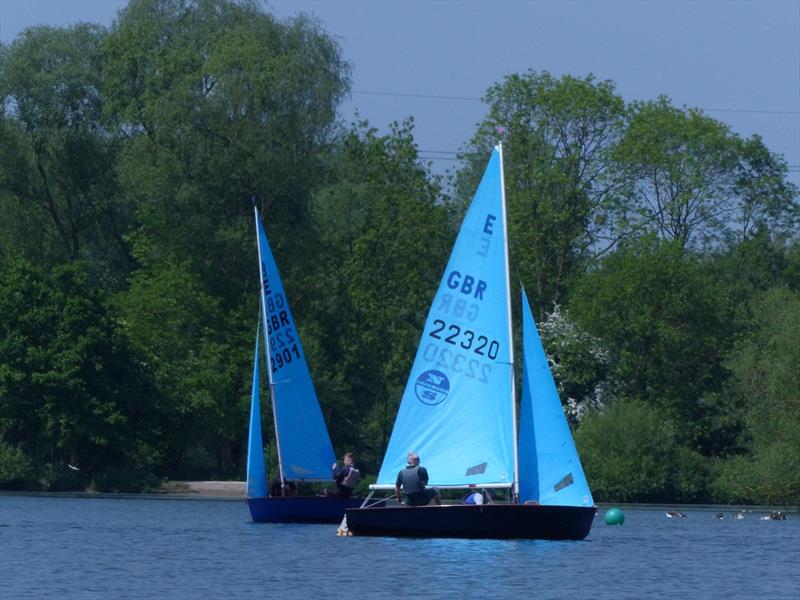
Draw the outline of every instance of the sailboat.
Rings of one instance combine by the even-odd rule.
[[[430,309],[376,484],[371,491],[394,490],[397,473],[405,467],[407,452],[417,452],[430,476],[429,485],[441,489],[505,489],[510,502],[411,507],[403,505],[346,509],[346,527],[351,535],[494,538],[583,539],[589,533],[596,510],[527,299],[522,290],[523,370],[519,432],[518,436],[507,225],[503,173],[502,145],[496,145],[464,219],[440,285]]]
[[[246,498],[252,519],[256,522],[282,522],[339,523],[346,508],[360,506],[363,499],[322,496],[298,496],[290,493],[300,483],[331,482],[334,453],[285,291],[254,200],[261,287],[260,294],[260,315],[255,344],[248,445]],[[263,336],[277,450],[278,472],[272,492],[268,490],[261,424],[259,350],[259,338],[262,332]]]

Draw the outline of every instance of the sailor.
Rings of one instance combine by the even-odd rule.
[[[435,488],[427,488],[427,484],[429,480],[427,470],[419,465],[420,461],[419,456],[413,451],[408,453],[407,459],[408,465],[398,473],[396,484],[396,492],[398,500],[401,501],[404,492],[407,499],[406,503],[410,506],[424,506],[429,504],[431,500],[435,500],[437,505],[442,505],[440,491]]]
[[[332,466],[332,476],[337,486],[337,490],[326,490],[326,495],[331,496],[336,496],[344,498],[349,498],[353,495],[353,490],[360,479],[360,472],[356,467],[354,461],[354,455],[351,453],[346,453],[343,458],[343,463],[340,467],[335,461]]]
[[[483,489],[481,490],[472,492],[465,497],[464,502],[465,504],[474,505],[480,505],[487,504],[491,503],[491,496],[488,490]]]

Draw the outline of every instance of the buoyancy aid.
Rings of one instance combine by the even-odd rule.
[[[415,466],[413,467],[406,467],[401,473],[403,491],[406,494],[418,493],[423,491],[425,486],[420,479],[419,474],[419,466]]]

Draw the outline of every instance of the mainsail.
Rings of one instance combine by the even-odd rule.
[[[274,416],[278,451],[279,467],[284,480],[300,481],[331,480],[331,465],[335,459],[334,453],[308,368],[305,356],[277,267],[256,207],[255,211],[261,279],[261,311]]]
[[[498,145],[494,150],[474,198],[465,217],[427,319],[379,475],[376,487],[393,487],[398,471],[405,466],[408,451],[417,451],[430,476],[430,484],[441,486],[491,485],[511,487],[514,477],[513,353],[510,332],[510,308],[501,150]]]
[[[523,337],[523,349],[524,359],[519,440],[520,502],[534,501],[547,505],[572,506],[593,506],[593,500],[559,397],[555,383],[536,327],[524,289],[522,295]]]

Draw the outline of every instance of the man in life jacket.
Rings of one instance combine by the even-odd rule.
[[[427,470],[423,467],[419,466],[420,460],[418,455],[414,452],[409,452],[407,459],[408,463],[406,467],[398,473],[396,484],[396,492],[398,500],[402,502],[402,496],[404,492],[407,499],[406,504],[410,506],[424,506],[429,504],[431,500],[435,500],[437,505],[442,505],[441,496],[438,489],[426,487],[429,480]]]
[[[354,463],[354,455],[351,453],[346,453],[343,458],[343,463],[340,467],[337,462],[332,464],[332,476],[337,486],[337,490],[326,490],[326,495],[331,496],[336,496],[344,498],[348,498],[352,497],[353,491],[360,479],[360,472],[356,467]]]

